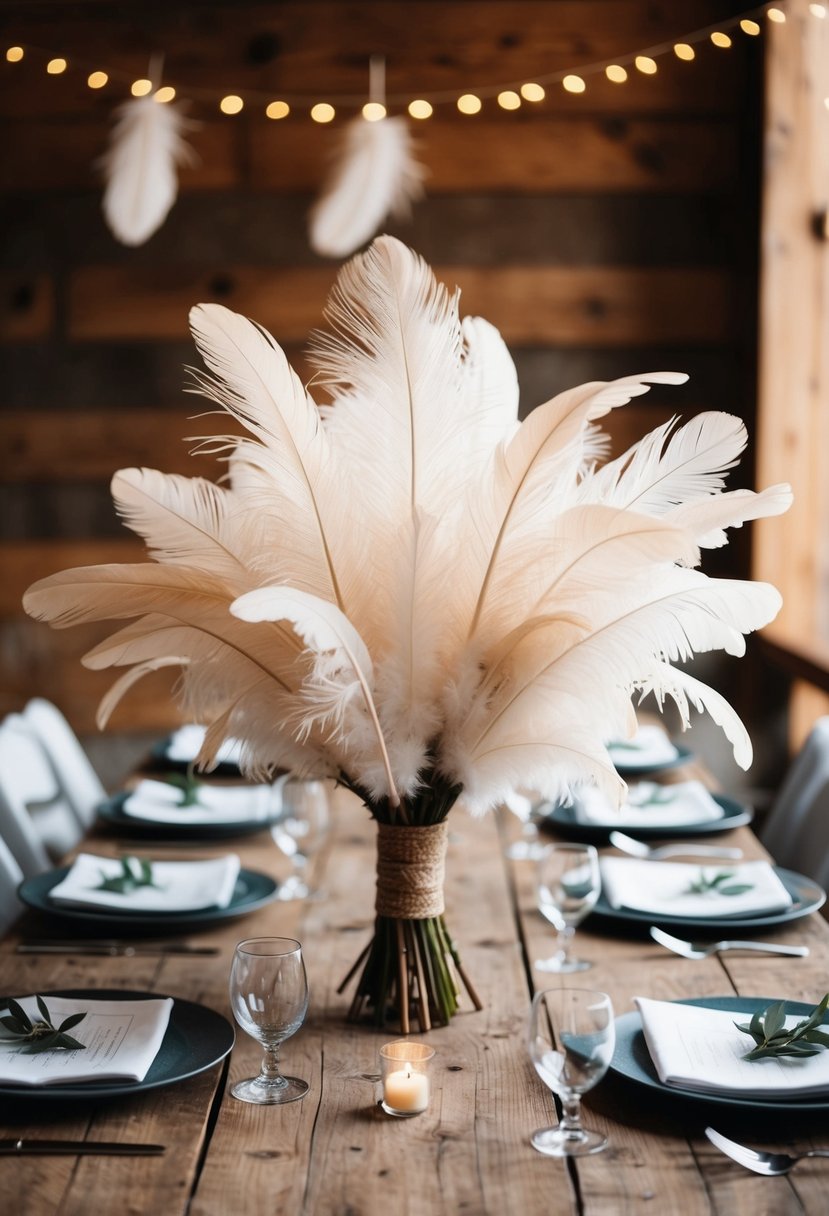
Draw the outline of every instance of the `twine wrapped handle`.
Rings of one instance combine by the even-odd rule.
[[[447,822],[443,821],[434,825],[412,826],[378,823],[378,838],[376,912],[380,916],[403,920],[423,920],[439,916],[444,912],[444,885],[445,859],[448,835]]]

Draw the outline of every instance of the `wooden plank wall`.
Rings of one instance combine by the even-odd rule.
[[[79,731],[88,731],[109,676],[82,670],[78,656],[102,632],[97,628],[55,633],[22,617],[19,596],[33,578],[69,565],[131,557],[137,550],[114,516],[107,491],[111,471],[135,463],[214,475],[215,463],[190,456],[180,437],[203,433],[209,422],[189,420],[199,407],[183,393],[183,366],[195,360],[185,324],[189,305],[215,299],[268,325],[302,369],[302,348],[338,267],[310,253],[305,219],[345,111],[330,129],[314,125],[303,111],[275,124],[253,104],[231,119],[200,98],[190,106],[197,163],[181,170],[181,196],[162,230],[137,250],[118,246],[103,224],[94,160],[104,148],[112,108],[125,95],[122,85],[93,93],[83,83],[91,66],[144,76],[151,52],[165,50],[164,77],[186,93],[254,90],[364,95],[369,54],[386,55],[388,91],[412,96],[521,80],[642,49],[706,25],[742,7],[714,0],[415,0],[403,3],[242,3],[10,4],[0,10],[3,46],[28,42],[70,60],[65,76],[46,76],[44,54],[30,52],[20,64],[0,63],[0,114],[4,119],[0,333],[3,343],[0,628],[0,713],[18,708],[35,690],[59,703]],[[517,362],[524,410],[583,380],[667,367],[691,372],[689,387],[654,394],[618,416],[617,448],[674,413],[724,407],[753,420],[756,158],[761,40],[738,35],[730,52],[703,44],[693,65],[667,56],[652,79],[636,74],[622,87],[597,77],[582,98],[551,88],[545,103],[506,114],[491,101],[472,119],[443,104],[416,132],[420,157],[428,169],[427,194],[409,222],[388,225],[461,289],[464,311],[479,312],[502,329]],[[138,687],[113,719],[114,726],[160,729],[174,720],[167,677]],[[738,545],[716,559],[744,570],[747,556]]]

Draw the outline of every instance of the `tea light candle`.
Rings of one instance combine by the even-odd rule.
[[[406,1040],[399,1040],[384,1046],[380,1049],[383,1091],[382,1109],[388,1114],[399,1117],[410,1117],[421,1113],[428,1108],[430,1096],[430,1083],[428,1073],[429,1063],[435,1051],[427,1045]]]

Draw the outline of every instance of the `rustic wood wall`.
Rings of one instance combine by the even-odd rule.
[[[111,85],[95,94],[84,85],[88,68],[102,66],[144,76],[150,54],[163,47],[166,79],[180,88],[225,91],[365,93],[369,54],[385,54],[389,92],[428,96],[430,91],[523,80],[654,45],[737,11],[740,5],[704,0],[413,0],[406,3],[245,3],[5,4],[0,11],[3,46],[28,42],[68,57],[65,76],[46,76],[44,55],[28,54],[21,64],[0,63],[0,112],[4,119],[0,328],[3,344],[0,629],[0,713],[18,708],[35,690],[59,703],[79,731],[88,730],[109,675],[83,671],[78,657],[103,632],[97,627],[54,632],[21,616],[20,594],[32,579],[69,565],[133,558],[138,550],[113,515],[107,480],[118,466],[142,464],[212,475],[215,465],[186,455],[195,403],[183,394],[183,367],[194,359],[185,324],[190,304],[215,299],[266,324],[297,361],[338,267],[309,252],[305,219],[338,126],[319,128],[302,112],[275,124],[253,105],[231,118],[200,101],[191,107],[198,164],[181,172],[181,196],[163,229],[138,250],[118,246],[103,224],[93,162],[105,146],[111,110],[126,90]],[[729,52],[703,44],[693,65],[666,56],[654,78],[634,74],[623,87],[596,77],[581,98],[552,88],[545,103],[506,114],[490,102],[472,119],[443,104],[416,132],[430,178],[411,223],[388,225],[463,291],[462,306],[500,326],[518,363],[524,410],[577,382],[666,367],[692,373],[686,389],[658,392],[620,414],[619,446],[677,411],[724,407],[754,421],[756,162],[762,40],[738,35]],[[167,678],[139,684],[112,724],[155,729],[174,721]],[[748,559],[739,544],[716,559],[742,572]]]

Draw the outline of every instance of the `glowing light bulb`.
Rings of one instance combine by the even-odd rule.
[[[285,101],[276,100],[268,104],[265,111],[267,118],[275,120],[283,119],[288,116],[290,112],[290,107]]]
[[[133,96],[138,97],[146,96],[152,92],[153,84],[151,80],[144,78],[135,80],[132,84],[130,91]]]
[[[506,90],[499,93],[497,97],[497,102],[500,107],[510,111],[520,109],[521,101],[519,94],[511,90]]]
[[[173,100],[176,95],[176,89],[172,86],[161,86],[153,96],[153,100],[160,104],[167,104]]]
[[[674,54],[681,60],[690,62],[695,59],[695,52],[693,47],[686,43],[678,43],[673,46]]]
[[[386,107],[380,103],[376,102],[368,102],[362,108],[362,113],[363,117],[366,121],[373,122],[380,121],[386,117]]]
[[[531,102],[539,102],[545,99],[546,93],[542,86],[533,82],[528,82],[521,85],[520,89],[520,93],[524,100]]]
[[[652,58],[642,55],[638,55],[635,59],[635,67],[642,73],[648,75],[654,75],[657,71],[657,64]]]
[[[24,49],[19,46],[11,46],[6,50],[5,57],[8,62],[18,62],[22,60],[24,56]]]
[[[237,95],[230,94],[222,98],[219,104],[221,112],[228,115],[234,115],[239,113],[243,109],[244,103],[242,98]]]
[[[760,34],[761,28],[759,24],[755,21],[750,19],[744,18],[739,23],[741,30],[746,34],[750,36],[755,36]]]
[[[333,120],[335,116],[335,108],[328,103],[317,103],[311,108],[310,115],[313,121],[320,123],[327,123]]]
[[[59,57],[51,59],[47,64],[46,69],[47,73],[56,75],[61,74],[67,69],[67,60]]]
[[[586,84],[582,77],[575,74],[570,74],[565,76],[562,82],[563,87],[568,93],[579,94],[584,93],[586,89]]]
[[[408,112],[411,117],[420,120],[424,120],[430,117],[433,112],[433,107],[426,99],[415,99],[410,102],[408,106]]]
[[[614,83],[624,83],[628,78],[628,74],[625,68],[620,65],[608,65],[605,70],[605,74],[608,80]]]
[[[87,77],[87,84],[90,89],[99,89],[105,86],[108,82],[109,78],[107,73],[102,71],[94,71]]]
[[[478,113],[482,107],[482,102],[475,94],[464,94],[457,100],[457,107],[460,112],[467,115],[472,115]]]
[[[725,49],[732,46],[732,40],[728,35],[723,32],[717,31],[713,31],[710,36],[711,41],[714,46]]]
[[[776,23],[785,23],[786,19],[785,13],[780,9],[772,7],[768,9],[766,14],[769,20]]]

